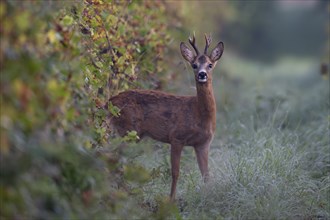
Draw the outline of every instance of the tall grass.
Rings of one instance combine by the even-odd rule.
[[[187,219],[191,218],[202,213],[209,217],[216,218],[253,219],[275,219],[329,218],[329,213],[330,180],[328,175],[329,169],[329,152],[328,145],[324,137],[326,129],[322,132],[310,134],[310,139],[301,138],[299,132],[282,131],[269,126],[253,131],[247,132],[240,144],[228,144],[219,149],[213,149],[211,156],[211,169],[213,173],[213,181],[203,187],[200,193],[196,196],[194,192],[189,191],[183,196],[188,200],[187,213]],[[319,173],[316,178],[314,171]],[[325,129],[325,124],[321,125]]]

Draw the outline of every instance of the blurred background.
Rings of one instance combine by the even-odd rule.
[[[204,45],[203,33],[210,33],[213,37],[214,41],[221,41],[225,42],[227,56],[223,58],[225,63],[234,63],[231,59],[235,57],[250,63],[260,64],[260,68],[269,66],[268,70],[274,65],[292,61],[292,68],[301,68],[298,62],[294,65],[296,61],[304,63],[309,62],[313,66],[315,73],[320,72],[321,65],[325,66],[329,66],[329,5],[327,1],[294,1],[284,0],[282,1],[253,1],[247,2],[237,1],[233,2],[225,1],[197,1],[185,2],[187,1],[171,2],[168,7],[179,8],[178,16],[181,16],[180,22],[176,22],[171,31],[179,35],[179,41],[175,37],[173,44],[178,45],[180,40],[185,39],[183,35],[192,35],[194,32],[198,37],[200,48]],[[289,77],[291,69],[286,70],[288,77]]]
[[[282,1],[257,1],[245,2],[209,1],[179,2],[183,10],[179,12],[184,18],[184,26],[187,30],[196,31],[203,33],[211,33],[215,36],[219,37],[228,44],[230,50],[246,58],[263,62],[273,62],[279,59],[289,56],[308,58],[321,58],[327,54],[326,46],[328,39],[328,1],[292,1],[284,0]]]
[[[1,73],[0,102],[1,117],[0,164],[0,219],[190,219],[330,219],[329,74],[330,45],[329,40],[329,1],[318,0],[236,1],[125,1],[103,0],[68,1],[24,1],[6,0],[0,2],[0,69]],[[214,47],[218,41],[224,41],[225,51],[214,72],[213,83],[217,104],[217,128],[210,152],[210,167],[214,182],[203,186],[191,147],[184,150],[181,165],[177,205],[170,204],[167,200],[171,179],[168,145],[148,140],[135,143],[138,137],[133,131],[123,138],[116,137],[107,122],[108,111],[103,108],[110,97],[129,89],[155,89],[182,95],[192,95],[196,93],[192,69],[181,56],[179,48],[180,42],[188,42],[188,37],[195,34],[199,49],[204,47],[204,33],[211,34]],[[114,115],[119,110],[109,105],[109,111]]]

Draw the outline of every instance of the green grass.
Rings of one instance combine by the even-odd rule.
[[[317,72],[317,66],[312,61],[304,60],[285,59],[275,64],[266,66],[241,60],[232,56],[236,63],[223,61],[223,65],[219,68],[221,73],[227,72],[215,82],[215,88],[218,104],[217,132],[210,151],[210,168],[212,179],[207,185],[202,183],[195,157],[191,148],[186,148],[183,153],[178,190],[178,198],[179,216],[183,219],[330,219],[330,160],[329,127],[330,118],[329,109],[329,81],[322,79]],[[168,194],[171,180],[169,167],[169,148],[158,148],[140,157],[140,161],[150,170],[154,169],[155,175],[149,183],[144,186],[144,202],[155,208],[150,210],[155,211],[159,203],[159,198]],[[177,214],[169,218],[178,218]]]
[[[196,216],[201,212],[210,217],[219,217],[241,219],[282,219],[322,217],[329,217],[329,200],[330,180],[327,175],[329,162],[325,159],[329,156],[328,143],[318,139],[326,133],[311,134],[310,138],[307,143],[299,137],[298,132],[282,131],[267,126],[256,131],[245,131],[239,143],[227,144],[218,149],[212,149],[210,157],[214,181],[202,187],[202,191],[198,197],[194,196],[192,191],[186,193],[186,197],[189,202],[188,209],[192,211],[188,213],[188,218]],[[312,174],[319,171],[318,177]],[[310,145],[311,140],[316,145]]]

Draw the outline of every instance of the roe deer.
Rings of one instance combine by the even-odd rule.
[[[182,57],[190,63],[194,71],[197,92],[197,96],[179,96],[151,90],[132,90],[123,92],[109,99],[112,104],[120,109],[120,113],[119,117],[111,117],[111,123],[122,137],[129,131],[135,130],[139,137],[149,136],[154,139],[171,145],[171,162],[172,182],[170,196],[171,201],[175,200],[176,187],[179,174],[179,169],[181,153],[184,146],[193,146],[197,157],[197,161],[204,181],[207,181],[209,177],[208,164],[208,155],[210,144],[214,135],[216,124],[216,104],[213,92],[212,83],[212,71],[220,58],[224,50],[224,44],[220,41],[208,57],[207,50],[211,42],[211,37],[205,35],[206,45],[203,53],[200,54],[195,44],[195,37],[189,38],[189,42],[194,49],[196,54],[183,42],[180,45]]]

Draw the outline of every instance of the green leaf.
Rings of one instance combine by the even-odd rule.
[[[109,15],[108,15],[106,19],[106,23],[114,24],[114,25],[118,22],[118,18],[115,16],[111,14]]]
[[[135,142],[139,140],[140,140],[140,138],[137,134],[137,132],[133,130],[134,131],[128,131],[126,136],[124,137],[123,138],[124,141],[129,142]]]
[[[110,112],[113,116],[118,117],[120,116],[120,109],[118,107],[113,105],[111,101],[110,103],[109,101],[108,108]]]
[[[120,67],[124,65],[125,63],[125,56],[121,56],[117,61],[117,66]]]
[[[98,61],[96,63],[95,61],[95,65],[99,68],[102,68],[103,66],[102,62]]]
[[[68,26],[72,25],[74,20],[71,16],[68,15],[64,16],[64,17],[62,21],[64,26]]]

